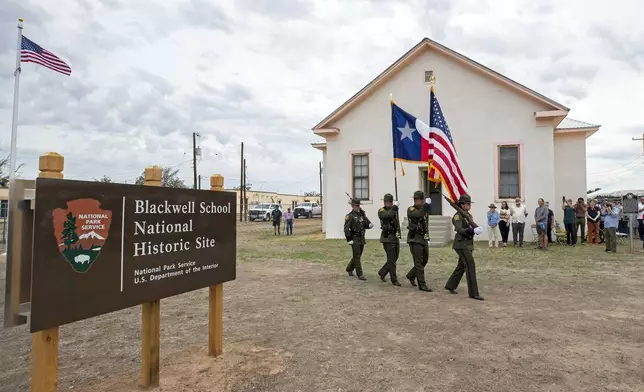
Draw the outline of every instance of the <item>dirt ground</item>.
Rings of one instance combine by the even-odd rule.
[[[464,279],[457,295],[448,295],[442,288],[456,261],[450,248],[432,249],[427,270],[432,293],[421,293],[404,280],[402,288],[379,282],[375,272],[385,260],[379,242],[368,242],[363,259],[368,281],[362,282],[343,273],[351,251],[343,241],[323,240],[319,220],[296,220],[296,236],[275,237],[266,223],[241,224],[238,231],[238,279],[224,285],[224,354],[217,358],[207,357],[207,291],[201,290],[161,301],[161,391],[243,392],[248,391],[514,391],[644,391],[644,298],[643,294],[644,256],[604,253],[600,246],[554,247],[547,252],[532,249],[489,249],[481,243],[475,253],[483,302],[468,299]],[[60,327],[59,391],[137,392],[140,358],[140,306]],[[29,385],[30,336],[26,327],[0,330],[0,391],[26,391]],[[398,271],[402,276],[411,265],[408,248],[402,248]],[[4,304],[4,268],[0,268],[0,304]]]

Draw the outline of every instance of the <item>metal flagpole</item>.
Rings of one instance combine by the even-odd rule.
[[[19,93],[19,82],[21,70],[21,47],[22,39],[23,19],[19,17],[17,27],[18,31],[16,61],[16,68],[14,73],[15,79],[13,108],[12,129],[11,135],[10,156],[9,189],[12,189],[15,179],[16,162],[17,130],[18,115]]]
[[[23,19],[19,17],[17,26],[18,30],[16,62],[16,68],[14,72],[15,80],[11,140],[9,162],[10,160],[9,185],[9,193],[7,207],[7,221],[5,221],[5,229],[8,224],[9,226],[7,231],[5,257],[7,266],[5,308],[5,316],[4,323],[5,327],[22,324],[21,317],[16,314],[20,306],[19,298],[12,293],[13,288],[18,287],[20,280],[20,276],[16,276],[20,263],[18,260],[14,260],[13,255],[15,251],[13,244],[14,240],[13,228],[15,228],[14,216],[19,197],[17,188],[15,185],[16,157],[17,131],[19,92],[19,85],[20,67]]]

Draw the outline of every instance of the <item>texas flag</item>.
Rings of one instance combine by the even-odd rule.
[[[417,163],[427,163],[429,158],[429,138],[430,130],[429,126],[403,110],[391,101],[392,115],[392,130],[394,159],[399,161]]]

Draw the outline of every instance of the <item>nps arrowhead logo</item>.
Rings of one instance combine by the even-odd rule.
[[[54,234],[59,251],[74,270],[80,273],[87,272],[98,257],[103,246],[107,240],[113,212],[99,208],[101,204],[98,200],[88,198],[67,201],[67,209],[60,208],[53,211],[53,220]]]

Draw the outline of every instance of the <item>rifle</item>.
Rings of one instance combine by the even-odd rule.
[[[480,226],[477,225],[477,224],[468,218],[469,214],[460,207],[460,205],[456,204],[449,198],[443,194],[441,192],[441,194],[455,210],[463,216],[466,223],[474,229]]]
[[[397,232],[396,237],[399,239],[401,239],[401,230],[400,225],[399,212],[397,208],[395,212],[396,226]]]

